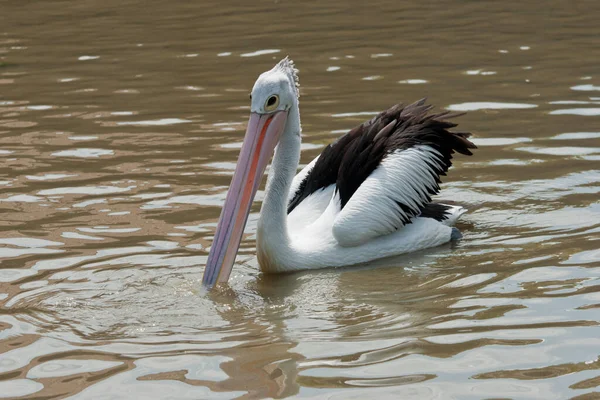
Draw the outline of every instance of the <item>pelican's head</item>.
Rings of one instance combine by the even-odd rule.
[[[251,113],[239,158],[219,220],[203,277],[203,283],[209,287],[228,280],[232,269],[252,203],[266,167],[284,131],[289,111],[298,102],[298,85],[297,72],[292,61],[286,57],[272,68],[259,76],[251,92]]]
[[[261,74],[254,85],[251,94],[251,112],[262,115],[274,113],[280,111],[288,111],[297,101],[298,97],[298,82],[297,71],[294,66],[293,61],[286,57],[274,66],[272,69]]]

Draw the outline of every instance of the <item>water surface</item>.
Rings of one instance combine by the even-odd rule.
[[[493,398],[537,399],[596,398],[600,379],[599,279],[600,275],[600,46],[599,3],[595,1],[505,2],[448,0],[434,3],[362,2],[224,2],[58,1],[2,3],[0,15],[0,398],[132,399],[265,398],[349,399],[353,398],[470,399]],[[479,149],[473,157],[458,156],[438,200],[460,203],[470,210],[459,225],[465,237],[457,243],[360,267],[269,277],[257,272],[253,236],[262,194],[258,195],[229,288],[206,294],[199,284],[224,195],[233,172],[248,115],[248,94],[258,74],[289,53],[300,69],[304,164],[316,156],[324,145],[385,107],[426,97],[440,109],[468,111],[460,120],[461,128],[472,131]]]

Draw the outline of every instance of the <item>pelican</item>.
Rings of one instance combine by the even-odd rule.
[[[258,78],[251,92],[251,112],[241,151],[210,250],[202,282],[209,287],[228,281],[253,201],[267,165],[273,157],[256,232],[256,251],[260,269],[267,274],[331,267],[348,266],[436,246],[460,238],[461,234],[453,225],[466,210],[459,206],[452,206],[432,202],[431,196],[439,192],[440,177],[449,170],[454,151],[468,156],[476,146],[468,139],[469,133],[448,131],[457,125],[447,120],[460,114],[445,112],[432,115],[424,99],[407,106],[395,105],[353,129],[325,148],[323,152],[296,175],[300,159],[301,137],[298,72],[292,60],[286,57]]]

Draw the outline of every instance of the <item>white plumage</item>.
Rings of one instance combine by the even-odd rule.
[[[423,100],[408,106],[396,105],[357,127],[330,145],[296,175],[300,155],[301,131],[296,69],[287,58],[259,77],[252,91],[251,118],[242,149],[244,165],[237,169],[231,184],[236,186],[228,195],[215,236],[216,247],[211,249],[204,282],[210,285],[228,278],[235,254],[228,250],[233,242],[236,251],[249,210],[250,188],[254,188],[268,161],[265,148],[275,149],[257,229],[257,257],[263,272],[280,272],[352,265],[440,245],[456,237],[458,231],[451,227],[466,210],[461,207],[432,203],[431,196],[439,192],[440,175],[445,175],[451,165],[452,155],[457,152],[470,156],[475,145],[468,140],[469,134],[448,130],[457,125],[447,120],[457,115],[447,112],[428,114],[431,108]],[[220,275],[221,269],[228,271]]]
[[[398,202],[405,204],[417,214],[423,206],[431,201],[428,193],[434,191],[437,184],[434,177],[430,171],[432,163],[440,170],[442,155],[430,146],[419,145],[405,150],[397,150],[387,156],[361,185],[335,219],[332,227],[334,236],[341,246],[356,246],[383,235],[389,234],[396,231],[404,225],[404,221],[410,219],[410,215],[398,206]]]

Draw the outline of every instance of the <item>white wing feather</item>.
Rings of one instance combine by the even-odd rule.
[[[443,170],[443,156],[438,151],[427,145],[419,145],[407,149],[397,150],[387,156],[351,197],[334,220],[332,231],[335,238],[341,246],[355,246],[380,236],[389,234],[397,230],[413,217],[419,214],[421,208],[430,201],[429,194],[435,193],[438,189],[436,178],[438,171]],[[414,211],[412,215],[397,204],[403,204]]]
[[[335,189],[335,185],[331,185],[327,187],[316,191],[308,196],[292,210],[292,212],[287,215],[288,226],[288,230],[291,234],[295,235],[303,232],[306,227],[319,219],[327,208],[332,198]]]
[[[318,190],[308,196],[293,209],[287,216],[288,228],[289,232],[295,235],[304,230],[307,226],[311,224],[320,217],[327,207],[333,195],[335,186],[332,185]],[[292,182],[288,199],[288,203],[290,202],[303,181],[313,168],[319,157],[317,156],[295,176]]]

